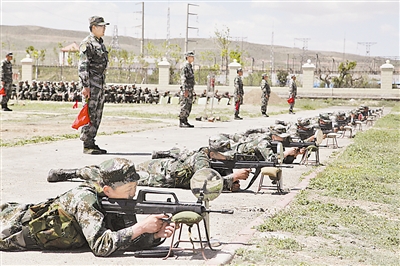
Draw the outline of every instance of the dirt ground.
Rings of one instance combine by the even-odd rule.
[[[1,117],[1,128],[0,126],[1,139],[3,143],[14,143],[18,141],[47,136],[45,137],[79,134],[79,131],[73,129],[69,126],[76,116],[79,109],[72,110],[72,108],[61,108],[53,110],[37,111],[30,110],[31,101],[15,101],[11,100],[9,105],[16,112],[8,113],[0,113]],[[157,117],[157,113],[175,113],[178,117],[179,106],[168,105],[126,104],[106,104],[104,110],[103,119],[99,129],[99,134],[106,134],[135,132],[157,128],[176,126],[178,119],[174,120],[170,119],[161,119]],[[251,91],[245,97],[244,104],[241,109],[250,113],[260,113],[259,100],[261,94],[255,91]],[[129,116],[120,116],[116,115],[118,111],[125,111],[128,110],[136,110],[143,113],[152,113],[151,122],[146,119]],[[274,93],[271,93],[268,111],[272,112],[281,110],[282,108],[275,106],[285,101]],[[216,117],[220,113],[233,112],[232,105],[222,106],[215,104],[213,111]],[[191,117],[195,117],[204,114],[204,106],[194,104]],[[53,104],[59,104],[52,102],[38,102],[44,105]],[[210,115],[211,105],[208,105],[207,109]],[[63,104],[68,106],[69,103]],[[70,103],[71,107],[74,104]]]

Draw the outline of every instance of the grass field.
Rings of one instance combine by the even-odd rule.
[[[378,120],[372,129],[359,134],[351,145],[310,182],[309,188],[301,192],[287,209],[270,218],[265,219],[264,223],[258,227],[258,237],[254,239],[250,249],[239,249],[231,265],[399,265],[400,223],[400,105],[396,104],[390,114]]]

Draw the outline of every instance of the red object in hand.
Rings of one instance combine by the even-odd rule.
[[[294,98],[292,97],[290,98],[286,101],[290,104],[294,102]]]
[[[78,108],[78,100],[76,100],[76,101],[72,108],[74,109]]]
[[[85,104],[79,113],[77,117],[73,123],[71,127],[77,130],[82,126],[86,125],[90,123],[90,119],[88,109],[88,104]]]
[[[4,87],[2,87],[0,91],[0,96],[5,96],[6,95]]]

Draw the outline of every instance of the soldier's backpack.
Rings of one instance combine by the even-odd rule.
[[[78,223],[74,217],[56,204],[52,204],[54,200],[53,199],[43,203],[32,206],[28,211],[31,213],[31,219],[29,223],[29,230],[31,235],[39,246],[43,249],[64,249],[77,248],[81,247],[87,243],[86,240]]]

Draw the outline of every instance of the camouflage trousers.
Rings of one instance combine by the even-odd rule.
[[[201,169],[210,167],[210,161],[206,150],[201,149],[201,150],[192,152],[184,151],[182,152],[175,158],[152,159],[136,165],[136,172],[139,174],[140,178],[137,185],[156,187],[169,187],[189,189],[190,187],[190,180],[195,172]]]
[[[193,88],[188,90],[188,95],[186,98],[184,95],[184,90],[181,91],[180,96],[180,104],[181,108],[180,112],[179,117],[181,120],[187,120],[190,114],[192,109],[193,99]]]
[[[7,203],[0,205],[0,226],[1,230],[0,245],[0,250],[27,250],[27,245],[25,241],[24,236],[22,221],[23,217],[27,211],[31,206],[30,204]]]
[[[269,99],[269,96],[268,98],[264,96],[263,96],[261,100],[261,113],[264,114],[267,112],[267,107]]]
[[[95,138],[102,119],[105,98],[104,95],[104,88],[90,87],[90,97],[88,101],[89,112],[90,122],[89,124],[82,127],[81,132],[80,138],[84,143],[84,147],[89,147],[95,144]]]
[[[7,95],[4,95],[0,96],[1,98],[1,105],[6,105],[11,97],[12,91],[12,82],[5,82],[4,86],[5,94]]]

